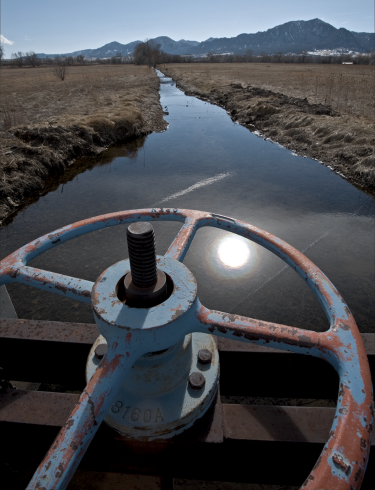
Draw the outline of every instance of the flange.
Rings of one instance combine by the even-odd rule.
[[[166,350],[141,356],[124,379],[122,386],[104,420],[109,425],[114,428],[124,436],[146,441],[160,438],[169,438],[180,433],[188,428],[207,411],[216,393],[219,375],[219,358],[216,344],[212,336],[199,333],[194,333],[186,336],[173,346]],[[98,346],[107,344],[103,336],[99,336],[89,354],[86,369],[87,383],[102,360],[94,353]],[[194,389],[189,382],[189,377],[197,373],[203,375],[205,382],[201,389]],[[199,362],[198,353],[202,349],[207,349],[212,355],[211,363],[203,364]]]

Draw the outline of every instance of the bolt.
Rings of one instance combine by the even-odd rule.
[[[167,278],[164,272],[156,267],[155,241],[153,228],[151,224],[147,222],[138,222],[130,225],[127,231],[127,237],[130,265],[131,271],[127,273],[124,279],[126,302],[128,306],[145,308],[159,304],[167,298]]]
[[[102,359],[106,353],[107,351],[107,344],[105,343],[101,343],[103,344],[99,344],[95,349],[95,355],[98,359]]]
[[[205,378],[203,374],[199,372],[194,372],[190,374],[189,379],[188,377],[190,387],[194,390],[200,390],[204,387],[205,383]]]
[[[212,360],[212,354],[210,350],[206,349],[200,349],[198,353],[198,359],[199,363],[204,364],[210,364]]]
[[[157,280],[157,275],[154,232],[152,225],[147,222],[138,222],[130,225],[127,230],[127,239],[132,278],[134,285],[140,288],[147,288],[153,286]]]

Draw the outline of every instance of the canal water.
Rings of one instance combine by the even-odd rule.
[[[223,109],[183,94],[172,81],[159,73],[161,80],[161,103],[167,113],[168,129],[163,133],[155,133],[127,144],[109,149],[98,157],[81,159],[71,166],[65,175],[50,182],[52,191],[18,213],[11,222],[0,230],[0,254],[2,258],[28,242],[65,225],[96,215],[129,209],[156,207],[191,208],[233,217],[267,230],[290,243],[317,264],[336,286],[350,307],[362,332],[373,332],[375,313],[374,293],[375,275],[374,198],[361,191],[318,162],[298,156],[234,123]],[[319,331],[326,330],[328,324],[318,302],[302,280],[278,258],[255,244],[220,230],[205,228],[198,231],[184,262],[196,276],[200,300],[205,306],[228,312]],[[33,260],[29,265],[93,281],[109,265],[127,257],[126,226],[117,226],[71,240]],[[14,283],[7,287],[20,318],[84,322],[94,322],[91,306]],[[164,254],[180,227],[180,223],[156,223],[155,229],[158,254]]]

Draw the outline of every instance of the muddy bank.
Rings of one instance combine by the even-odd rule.
[[[362,118],[338,112],[328,105],[311,103],[305,98],[299,98],[258,87],[250,86],[243,83],[207,83],[203,76],[199,77],[195,74],[191,77],[180,70],[167,67],[163,72],[172,77],[178,87],[188,95],[194,96],[225,108],[233,120],[266,138],[278,143],[300,155],[315,159],[319,161],[355,184],[368,189],[372,193],[375,189],[375,155],[374,151],[375,139],[375,123],[368,118]]]
[[[0,174],[0,223],[15,213],[29,200],[35,201],[39,196],[44,194],[51,184],[46,185],[52,176],[60,175],[67,171],[72,163],[80,157],[96,155],[111,145],[125,142],[151,133],[164,131],[167,126],[159,99],[159,78],[155,74],[147,80],[147,86],[143,86],[138,100],[132,100],[132,104],[123,109],[122,114],[112,116],[97,114],[82,118],[77,118],[77,124],[51,124],[21,126],[0,130],[0,151],[1,155]]]

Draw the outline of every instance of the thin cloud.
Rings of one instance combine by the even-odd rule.
[[[1,36],[1,42],[2,44],[13,45],[14,43],[13,41],[9,40],[2,35]]]

